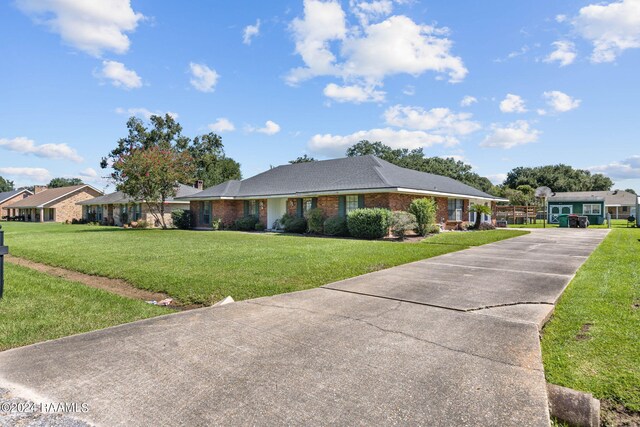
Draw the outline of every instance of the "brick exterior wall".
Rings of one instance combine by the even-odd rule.
[[[18,216],[18,209],[3,209],[4,207],[12,204],[29,196],[31,194],[25,193],[21,193],[7,200],[0,204],[0,217],[7,216]]]
[[[82,219],[82,206],[76,204],[79,202],[91,199],[103,195],[100,193],[90,188],[85,187],[85,188],[72,194],[57,200],[53,203],[45,205],[46,208],[55,208],[55,222],[70,222],[74,219]]]
[[[317,207],[323,210],[325,217],[337,216],[339,212],[339,200],[338,196],[322,196],[318,198],[317,203]]]

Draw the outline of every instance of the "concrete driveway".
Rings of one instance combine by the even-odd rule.
[[[87,402],[89,410],[77,417],[98,425],[325,424],[388,425],[392,424],[549,426],[548,405],[537,330],[579,266],[606,235],[607,230],[535,230],[529,235],[421,261],[327,285],[321,288],[170,315],[11,350],[0,353],[0,386],[36,402]]]

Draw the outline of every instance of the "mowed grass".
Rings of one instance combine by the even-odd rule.
[[[259,297],[312,288],[338,280],[486,243],[520,235],[526,232],[509,230],[457,233],[445,233],[421,243],[403,243],[346,239],[315,238],[267,233],[211,232],[172,230],[127,230],[111,227],[51,224],[5,223],[5,239],[13,255],[90,274],[123,279],[140,288],[169,294],[182,304],[210,304],[230,295],[237,300]]]
[[[33,343],[103,328],[172,312],[171,310],[115,295],[77,283],[57,278],[6,262],[5,267],[5,290],[3,299],[0,299],[0,351]]]
[[[542,349],[547,380],[551,383],[593,393],[598,399],[608,399],[622,404],[629,410],[640,411],[640,229],[614,229],[581,268],[559,301],[552,319],[543,330]]]
[[[545,225],[542,220],[538,220],[536,224],[509,224],[507,228],[543,228]],[[612,219],[612,228],[631,228],[627,220],[625,219]],[[605,220],[605,223],[600,225],[590,225],[589,228],[595,228],[599,229],[608,228]],[[546,228],[558,228],[558,224],[552,224],[546,223]],[[635,222],[632,224],[635,225]]]

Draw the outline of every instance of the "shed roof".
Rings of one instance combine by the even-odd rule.
[[[182,199],[189,200],[224,198],[251,198],[275,196],[285,196],[352,191],[376,190],[387,191],[400,190],[416,190],[434,194],[443,194],[495,200],[503,200],[451,178],[400,167],[371,155],[278,166],[243,181],[233,180],[208,188],[202,192]]]

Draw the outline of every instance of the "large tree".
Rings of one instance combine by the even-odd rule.
[[[290,164],[294,164],[303,163],[314,162],[318,160],[314,159],[316,158],[310,157],[306,154],[302,155],[304,156],[299,156],[299,157],[293,160],[289,161]]]
[[[0,177],[0,192],[5,192],[14,190],[14,182],[6,179],[1,176]]]
[[[555,192],[586,191],[599,191],[610,190],[613,184],[611,179],[601,174],[592,174],[587,170],[575,169],[569,165],[559,164],[534,167],[516,167],[509,172],[503,184],[504,188],[516,189],[520,186],[525,185],[535,188],[542,186],[548,187]]]
[[[51,179],[51,180],[47,186],[49,187],[47,188],[55,188],[71,186],[76,185],[80,185],[84,184],[82,180],[79,178],[70,178],[58,177]]]
[[[425,156],[422,148],[412,149],[394,149],[386,145],[379,141],[373,142],[365,140],[359,142],[347,149],[346,155],[350,157],[366,155],[373,155],[396,165],[406,168],[445,176],[458,180],[480,190],[495,194],[500,190],[494,186],[488,178],[483,177],[472,171],[472,166],[460,161],[452,158],[430,157]]]
[[[195,172],[196,178],[203,180],[205,187],[213,186],[232,179],[241,179],[240,164],[234,160],[225,155],[221,137],[213,132],[193,138],[193,143],[189,146],[188,150],[194,160]]]

